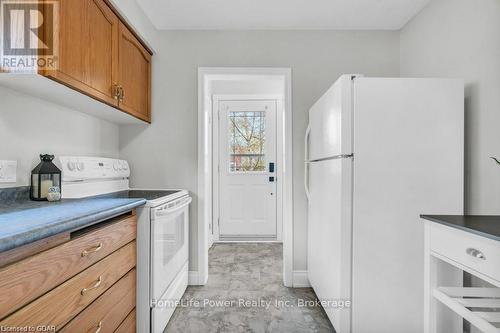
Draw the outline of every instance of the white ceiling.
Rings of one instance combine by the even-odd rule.
[[[203,29],[218,30],[283,30],[290,29],[297,30],[301,29],[310,30],[316,29],[325,30],[399,30],[431,0],[136,0],[158,29],[191,30]]]

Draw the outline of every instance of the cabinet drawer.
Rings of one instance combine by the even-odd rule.
[[[123,322],[120,325],[115,332],[116,333],[135,333],[136,331],[136,315],[135,308],[134,310],[130,312]]]
[[[0,326],[25,326],[52,325],[59,329],[96,299],[128,272],[135,267],[136,257],[136,243],[133,241],[64,283],[11,315],[0,322]]]
[[[500,242],[496,241],[453,228],[433,223],[432,222],[430,235],[431,243],[431,250],[457,262],[491,278],[500,281]],[[480,255],[482,258],[475,257]]]
[[[131,311],[135,308],[136,292],[136,271],[134,268],[83,311],[63,328],[61,332],[69,333],[78,332],[92,332],[96,331],[100,328],[100,333],[114,332],[120,325]]]
[[[4,317],[62,283],[136,238],[136,215],[125,217],[117,221],[83,235],[63,244],[0,269],[0,318]]]

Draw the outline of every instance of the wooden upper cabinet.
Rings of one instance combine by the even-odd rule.
[[[103,0],[88,0],[82,1],[60,0],[59,56],[58,71],[47,71],[46,75],[102,101],[118,107],[117,84],[118,58],[118,33],[120,20]]]
[[[145,122],[151,122],[150,108],[151,90],[151,64],[152,54],[128,27],[111,5],[108,0],[59,0],[57,37],[58,60],[56,69],[46,70],[42,69],[37,72],[71,88],[123,111]]]
[[[118,76],[119,87],[120,87],[119,107],[123,110],[147,122],[151,121],[150,111],[151,95],[151,54],[144,48],[140,42],[124,24],[120,22],[119,26],[118,57],[119,61]]]

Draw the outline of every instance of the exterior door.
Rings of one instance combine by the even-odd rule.
[[[275,239],[277,226],[276,217],[276,101],[252,100],[242,100],[238,101],[219,101],[219,230],[220,238],[266,238]]]

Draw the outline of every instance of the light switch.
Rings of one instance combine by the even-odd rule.
[[[17,161],[1,160],[0,161],[0,183],[15,183],[17,180]]]

